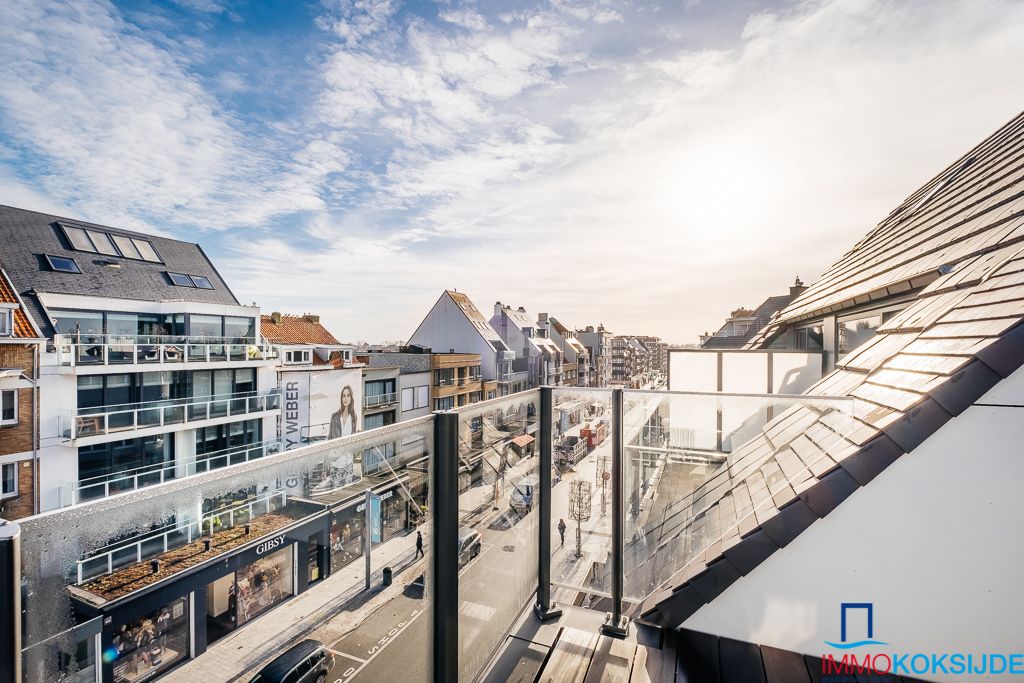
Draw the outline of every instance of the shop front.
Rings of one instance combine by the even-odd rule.
[[[360,497],[333,512],[330,532],[330,549],[331,571],[336,571],[363,556],[363,536],[365,528],[365,500]],[[410,526],[410,512],[407,497],[399,484],[378,494],[381,498],[382,524],[382,541],[386,541],[392,537],[405,531]]]
[[[190,658],[201,655],[210,644],[261,616],[300,592],[322,576],[299,558],[309,558],[311,544],[316,541],[313,553],[319,556],[320,538],[326,537],[328,516],[324,514],[296,526],[258,540],[218,557],[212,562],[102,605],[87,600],[82,605],[102,616],[102,680],[117,683],[132,683],[151,680]]]

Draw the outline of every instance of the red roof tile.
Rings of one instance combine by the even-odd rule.
[[[309,316],[282,315],[277,323],[271,315],[261,315],[261,333],[270,343],[283,344],[315,344],[336,345],[340,343],[317,319],[311,320]]]
[[[14,312],[14,337],[33,339],[38,338],[30,323],[25,311],[19,306]],[[0,303],[11,303],[18,304],[19,300],[15,294],[11,285],[4,274],[0,271]]]

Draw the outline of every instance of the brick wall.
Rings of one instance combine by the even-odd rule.
[[[7,455],[17,453],[32,453],[33,421],[38,418],[33,414],[33,390],[29,387],[23,387],[18,390],[18,425],[0,427],[0,455]],[[35,495],[35,475],[32,459],[17,462],[18,472],[18,496],[0,500],[0,517],[7,519],[16,519],[32,515]],[[0,344],[0,367],[21,368],[30,378],[33,373],[34,354],[32,345],[10,344]]]
[[[18,496],[0,500],[0,519],[15,520],[33,515],[34,487],[34,470],[31,459],[16,463],[18,471]]]

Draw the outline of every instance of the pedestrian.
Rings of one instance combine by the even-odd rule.
[[[416,553],[413,560],[426,556],[423,549],[423,540],[421,532],[417,530],[416,547]]]
[[[558,523],[557,528],[559,532],[561,540],[561,545],[564,546],[564,542],[566,527],[566,525],[563,518],[560,518]]]

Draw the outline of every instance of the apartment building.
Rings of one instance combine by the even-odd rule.
[[[563,324],[556,318],[545,313],[541,313],[538,317],[537,327],[546,330],[546,335],[558,348],[562,355],[563,361],[563,374],[562,383],[566,386],[594,386],[594,380],[589,351],[585,345],[576,337],[576,332]]]
[[[643,345],[648,354],[648,371],[652,380],[654,377],[666,377],[668,373],[668,344],[659,337],[644,335],[639,335],[634,337],[639,343]]]
[[[589,374],[592,379],[591,386],[602,387],[610,386],[612,379],[612,341],[615,335],[600,325],[596,327],[590,325],[581,330],[576,330],[576,337],[587,350],[590,365]]]
[[[650,366],[650,355],[646,348],[633,336],[615,336],[612,340],[611,348],[612,354],[612,385],[630,388],[638,388],[644,385],[644,378]]]
[[[416,346],[407,346],[395,352],[374,352],[367,355],[370,368],[398,368],[398,392],[399,396],[398,421],[410,420],[430,414],[433,410],[432,383],[432,366],[430,349]]]
[[[481,357],[476,354],[450,353],[435,353],[431,355],[432,387],[432,397],[434,410],[446,410],[467,405],[496,397],[498,389],[497,382],[485,379],[482,374]]]
[[[431,349],[435,352],[479,354],[482,380],[496,382],[498,395],[506,395],[525,388],[526,374],[514,378],[513,365],[516,355],[466,294],[446,289],[410,337],[407,344]]]
[[[0,207],[0,258],[15,296],[23,302],[31,323],[46,340],[38,365],[38,441],[36,482],[39,509],[43,511],[225,465],[263,454],[266,440],[275,440],[280,406],[274,349],[261,344],[258,308],[241,305],[199,245],[10,207]]]
[[[363,384],[362,366],[353,360],[354,346],[340,343],[321,323],[319,316],[311,314],[296,316],[275,312],[261,316],[262,338],[275,349],[278,386],[282,394],[282,407],[278,429],[282,450],[288,450],[331,438],[333,421],[335,437],[340,435],[347,407],[351,405],[357,428],[360,409],[358,403]]]
[[[541,386],[557,386],[563,383],[562,353],[558,346],[548,337],[548,326],[546,320],[543,327],[539,326],[523,307],[514,308],[503,304],[499,301],[494,304],[494,314],[490,320],[490,325],[515,354],[512,369],[517,376],[516,385],[525,384],[520,390],[535,388]]]
[[[38,511],[36,492],[36,458],[38,446],[38,428],[37,411],[40,397],[37,388],[39,359],[43,340],[41,334],[28,315],[22,301],[15,291],[6,273],[0,267],[0,518],[17,519],[31,515]]]

